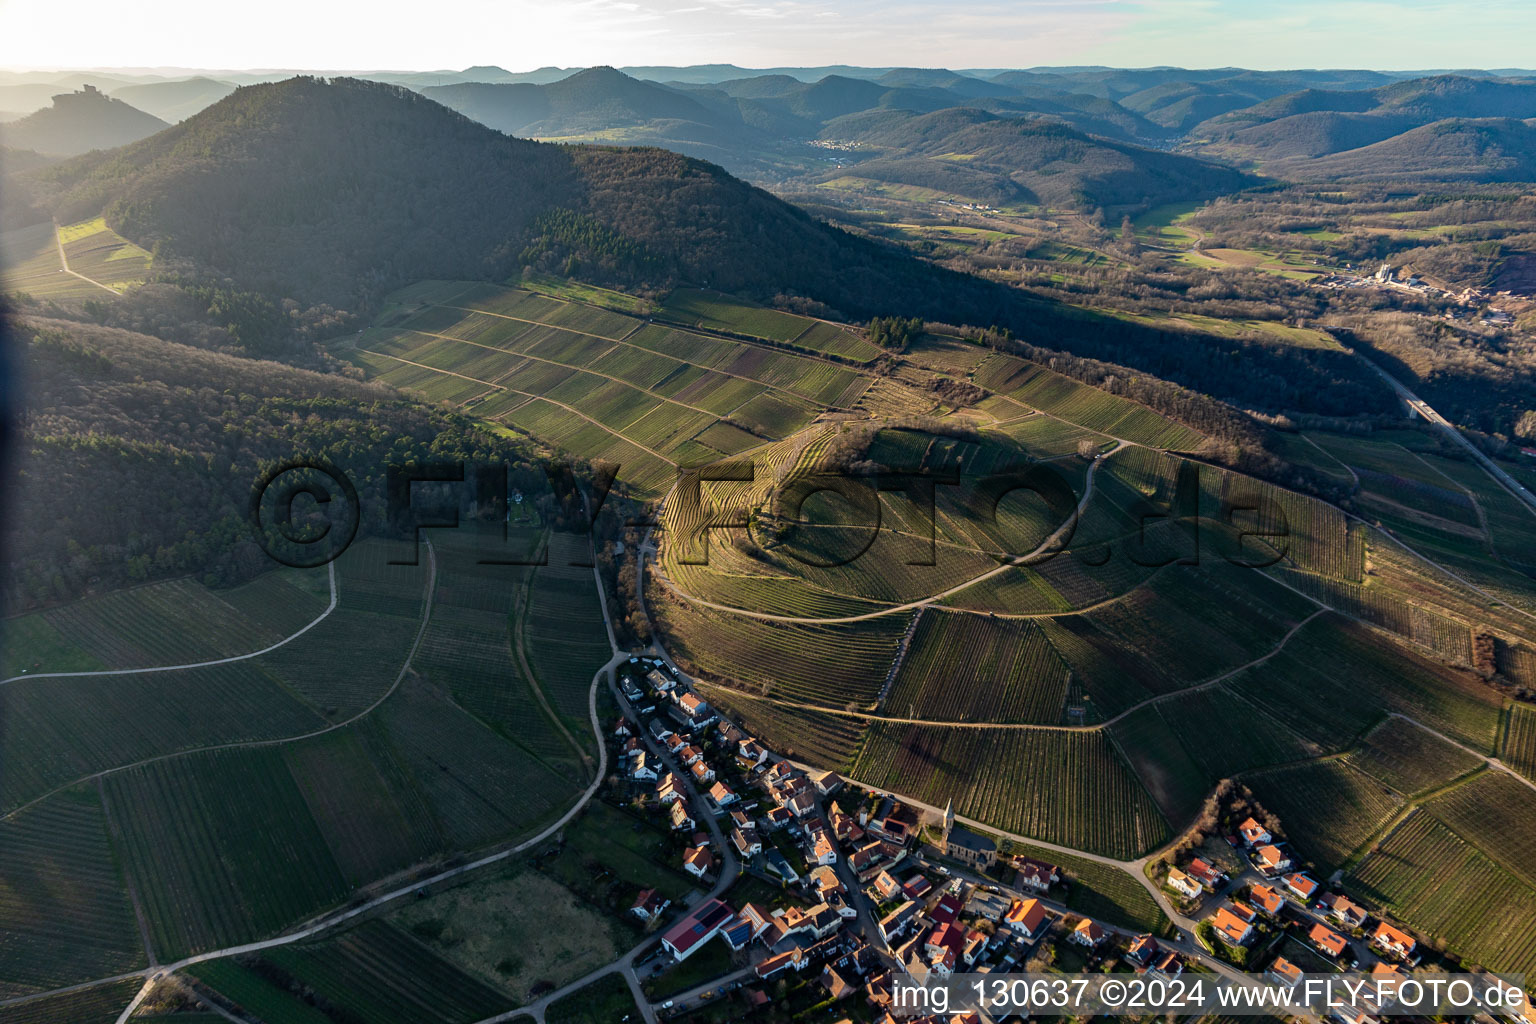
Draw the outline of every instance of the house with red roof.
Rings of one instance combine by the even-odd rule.
[[[1292,860],[1280,847],[1273,845],[1262,845],[1255,850],[1254,855],[1255,863],[1259,870],[1267,875],[1273,875],[1288,870],[1292,865]]]
[[[1032,942],[1043,934],[1049,922],[1045,907],[1038,899],[1014,900],[1002,922],[1016,936]]]
[[[714,859],[710,851],[704,847],[690,847],[684,852],[683,869],[698,878],[704,877],[713,867]]]
[[[1344,936],[1320,923],[1315,923],[1308,933],[1308,941],[1319,951],[1332,959],[1338,959],[1348,949],[1348,941]]]
[[[1245,945],[1253,935],[1253,925],[1234,912],[1227,905],[1218,908],[1210,920],[1217,934],[1230,945],[1237,946]]]
[[[1107,932],[1100,925],[1086,917],[1079,921],[1068,936],[1068,941],[1092,949],[1100,945],[1107,937]]]
[[[710,899],[701,903],[677,922],[662,935],[662,945],[680,962],[696,952],[736,916],[729,906],[719,899]]]
[[[1381,951],[1404,958],[1410,957],[1416,949],[1417,941],[1411,934],[1383,921],[1378,926],[1371,939],[1371,945]]]
[[[1292,989],[1301,979],[1304,973],[1301,968],[1281,955],[1275,959],[1266,972],[1265,976],[1271,981]]]
[[[1278,917],[1285,905],[1285,897],[1281,892],[1272,886],[1261,884],[1254,884],[1249,890],[1251,902],[1261,911],[1271,917]]]
[[[1355,903],[1343,894],[1331,893],[1323,895],[1318,901],[1318,906],[1324,910],[1329,917],[1345,927],[1350,929],[1363,928],[1369,914],[1365,908]]]
[[[1317,893],[1320,885],[1303,872],[1296,872],[1284,877],[1282,881],[1283,886],[1305,906],[1309,905]]]
[[[1149,934],[1143,934],[1133,938],[1128,947],[1127,956],[1138,964],[1148,964],[1160,951],[1160,947],[1155,938]]]
[[[1186,873],[1197,881],[1205,890],[1213,892],[1226,881],[1226,875],[1202,858],[1194,858],[1185,869]]]
[[[1250,847],[1271,843],[1274,839],[1269,830],[1251,816],[1239,825],[1239,831],[1245,844]]]

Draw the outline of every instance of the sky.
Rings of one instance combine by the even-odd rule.
[[[0,0],[0,68],[150,68],[368,70],[439,70],[492,63],[516,72],[542,66],[735,64],[746,67],[837,64],[966,68],[1079,65],[1286,68],[1311,67],[1401,69],[1498,68],[1536,65],[1536,1],[1524,0],[1017,0],[450,0],[267,0],[242,4],[187,0]]]

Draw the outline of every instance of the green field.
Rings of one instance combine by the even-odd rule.
[[[1063,869],[1068,891],[1066,902],[1069,909],[1106,923],[1163,935],[1172,925],[1145,887],[1128,872],[1101,864],[1012,841],[1007,847],[1013,853],[1053,864]]]
[[[1280,818],[1284,832],[1301,857],[1312,864],[1321,876],[1347,863],[1352,853],[1381,827],[1402,804],[1402,798],[1381,783],[1341,760],[1332,759],[1250,775],[1244,779],[1264,806]]]
[[[889,713],[936,721],[1059,722],[1063,715],[1069,669],[1039,627],[1027,621],[994,619],[977,615],[926,611],[919,621],[883,706]]]
[[[1114,857],[1130,858],[1166,840],[1170,829],[1145,789],[1102,733],[900,725],[872,723],[852,772],[859,781],[907,795],[940,808],[952,800],[958,813],[1019,834]]]
[[[1168,820],[1178,826],[1190,821],[1198,812],[1212,781],[1188,753],[1157,707],[1149,706],[1136,711],[1110,728],[1110,736],[1121,753],[1132,766]]]
[[[1496,971],[1529,972],[1536,970],[1536,893],[1422,809],[1414,812],[1345,878],[1345,886],[1359,898],[1383,908],[1422,933],[1437,937],[1467,961]]]
[[[92,978],[110,976],[145,966],[145,956],[137,931],[126,885],[113,855],[107,817],[94,785],[64,791],[20,814],[0,821],[0,876],[8,881],[0,890],[0,998],[71,985]]]
[[[536,991],[565,985],[596,969],[612,963],[633,940],[633,933],[603,908],[595,907],[548,875],[521,862],[510,861],[496,868],[474,874],[469,880],[402,905],[385,919],[394,930],[416,939],[423,948],[480,983],[509,995],[508,1007],[526,1003]]]
[[[610,974],[575,992],[552,1003],[546,1011],[545,1018],[548,1024],[607,1024],[636,1016],[639,1012],[627,982],[619,974]]]

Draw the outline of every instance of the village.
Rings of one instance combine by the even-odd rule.
[[[1162,903],[1176,922],[1157,934],[1127,929],[1068,909],[1077,881],[1056,864],[1000,849],[998,840],[957,822],[952,806],[941,815],[779,756],[712,708],[668,661],[634,656],[617,673],[623,712],[610,728],[628,793],[681,839],[680,868],[712,889],[685,907],[673,906],[649,889],[638,892],[627,914],[661,938],[658,947],[635,964],[644,979],[676,973],[696,982],[651,1007],[658,1017],[694,1021],[797,1019],[815,1009],[818,1021],[893,1023],[898,1020],[972,1024],[977,1014],[924,1018],[891,1014],[893,979],[901,971],[919,982],[964,974],[1117,972],[1173,978],[1187,972],[1219,973],[1246,983],[1293,985],[1304,975],[1346,970],[1396,976],[1431,966],[1414,935],[1317,880],[1293,862],[1290,847],[1274,826],[1249,817],[1223,839],[1225,856],[1191,852],[1150,866]],[[1385,1008],[1366,1003],[1330,1014],[1337,1024],[1376,1024]]]

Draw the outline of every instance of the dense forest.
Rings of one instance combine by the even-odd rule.
[[[320,454],[349,475],[360,494],[364,533],[386,529],[386,466],[438,460],[491,461],[543,479],[526,446],[483,431],[465,418],[405,399],[383,386],[271,362],[223,354],[124,330],[43,317],[15,318],[12,333],[23,353],[26,387],[14,488],[8,487],[7,533],[27,539],[26,548],[11,551],[3,598],[11,610],[69,599],[88,587],[104,589],[192,571],[213,585],[237,582],[272,566],[252,537],[245,510],[257,474],[275,460]]]

